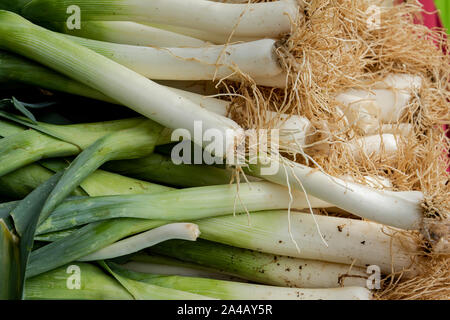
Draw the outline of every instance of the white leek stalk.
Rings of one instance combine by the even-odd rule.
[[[277,37],[291,31],[291,18],[294,22],[299,11],[296,1],[286,0],[265,3],[245,4],[230,4],[218,3],[202,0],[162,0],[156,1],[134,0],[110,0],[102,1],[80,0],[76,3],[82,10],[83,20],[98,20],[143,21],[173,25],[190,28],[206,30],[213,33],[229,35],[233,32],[238,36],[253,37]],[[37,22],[48,21],[58,21],[62,22],[67,20],[67,8],[75,3],[69,0],[36,0],[23,7],[22,14],[26,17]]]
[[[391,236],[395,231],[376,223],[351,219],[317,215],[313,216],[308,213],[293,213],[289,216],[287,211],[269,211],[267,212],[252,213],[250,219],[250,226],[245,215],[210,218],[196,222],[202,231],[202,238],[234,246],[280,255],[354,265],[364,267],[371,265],[377,265],[383,273],[390,274],[392,270],[401,271],[410,267],[413,261],[411,253],[418,249],[413,242],[403,237],[396,238]],[[318,231],[318,225],[327,245],[325,245]],[[296,241],[292,241],[291,236]]]
[[[202,121],[204,130],[211,129],[218,130],[223,138],[223,153],[218,156],[233,152],[235,136],[240,142],[243,134],[242,129],[232,120],[207,111],[200,106],[162,86],[155,83],[127,68],[67,39],[62,35],[49,31],[34,25],[16,14],[5,11],[0,11],[0,46],[6,49],[18,52],[23,55],[36,60],[47,66],[96,89],[119,102],[171,129],[183,128],[189,130],[193,136],[195,121]]]
[[[233,76],[236,72],[241,72],[256,80],[261,79],[278,77],[282,80],[277,86],[284,87],[286,75],[280,76],[283,72],[276,55],[275,40],[266,39],[243,43],[228,45],[210,45],[199,48],[184,48],[168,47],[160,48],[125,45],[92,40],[76,37],[68,36],[69,39],[105,56],[151,79],[160,80],[213,80],[231,77],[230,79],[239,79],[238,76]]]
[[[219,299],[232,300],[371,300],[372,294],[368,289],[361,287],[328,288],[326,289],[305,289],[268,286],[244,283],[210,279],[175,276],[149,276],[142,281],[160,286],[207,296]]]
[[[150,247],[158,243],[172,239],[180,239],[192,241],[196,240],[200,233],[197,225],[189,223],[176,223],[165,225],[145,232],[117,242],[90,254],[78,260],[81,261],[90,261],[110,259],[129,254],[134,253],[148,247]]]
[[[269,164],[278,170],[275,174],[260,176],[264,179],[299,190],[303,190],[307,193],[360,217],[390,226],[408,230],[415,230],[420,228],[422,223],[422,211],[421,204],[423,200],[423,193],[414,191],[397,193],[396,192],[376,190],[372,188],[354,183],[348,182],[342,180],[328,175],[318,170],[296,163],[284,158],[269,158],[266,156],[261,156],[261,163]],[[260,165],[256,165],[250,164],[252,175],[259,174]]]

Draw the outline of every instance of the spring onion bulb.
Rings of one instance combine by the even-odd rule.
[[[219,299],[232,300],[334,300],[368,300],[372,297],[370,291],[364,288],[358,287],[354,287],[323,289],[304,289],[268,286],[228,281],[211,279],[176,276],[167,276],[143,274],[126,270],[114,264],[110,263],[111,269],[122,275],[138,281],[159,286],[211,297]]]
[[[213,80],[231,77],[230,79],[240,79],[233,76],[233,72],[241,72],[256,80],[277,77],[284,73],[277,59],[275,41],[271,39],[266,39],[243,43],[227,45],[210,45],[198,48],[184,48],[168,47],[160,48],[125,45],[92,40],[76,37],[68,36],[69,39],[127,67],[148,78],[158,80]],[[278,86],[283,87],[286,83],[286,75],[282,75]]]
[[[310,213],[291,213],[290,220],[287,211],[270,211],[266,212],[252,213],[250,226],[245,215],[220,217],[201,220],[196,222],[202,232],[201,238],[234,246],[280,255],[290,256],[299,258],[347,264],[364,267],[377,264],[383,273],[390,274],[392,270],[399,271],[408,269],[412,264],[412,253],[418,249],[413,241],[401,236],[397,238],[392,236],[396,231],[376,223],[352,219],[317,215],[313,217]],[[328,246],[323,243],[321,236],[316,229],[318,225]],[[290,236],[291,234],[299,248],[299,251]]]
[[[77,199],[64,202],[53,211],[49,218],[42,223],[37,230],[37,234],[41,234],[65,229],[95,221],[120,217],[177,221],[185,221],[241,212],[291,208],[298,209],[308,208],[308,203],[305,196],[302,192],[294,192],[292,204],[288,189],[284,187],[268,182],[254,182],[250,183],[241,183],[238,187],[234,184],[189,188],[153,194],[146,194],[115,196],[96,197]],[[330,206],[323,201],[310,197],[309,202],[313,208],[320,208]]]
[[[101,41],[139,46],[168,47],[200,47],[206,45],[205,41],[178,33],[144,24],[127,21],[86,21],[82,19],[80,29],[70,30],[65,22],[54,22],[49,24],[54,30],[75,36]]]
[[[364,269],[343,264],[295,258],[276,254],[272,254],[243,249],[236,246],[231,246],[199,239],[194,242],[174,240],[168,241],[149,248],[147,252],[151,253],[150,258],[155,253],[173,258],[212,270],[216,270],[222,273],[251,281],[256,283],[286,287],[313,288],[332,288],[342,286],[365,286],[367,275]],[[207,232],[211,234],[208,222],[199,221],[204,224]],[[250,242],[237,238],[235,242],[242,240],[244,245]],[[232,235],[240,236],[244,234],[238,231]],[[243,236],[252,238],[252,233],[248,233]],[[228,231],[228,222],[224,229]],[[219,229],[215,233],[220,233]],[[238,226],[238,230],[242,227]]]
[[[377,128],[383,123],[398,123],[401,119],[413,96],[413,92],[418,91],[421,87],[421,77],[404,74],[390,74],[383,80],[373,84],[371,90],[367,91],[359,89],[351,89],[341,93],[336,96],[336,100],[344,106],[342,110],[350,124],[354,124],[367,133],[376,132]]]
[[[218,150],[221,156],[234,152],[235,138],[240,142],[244,131],[232,120],[207,111],[197,104],[146,78],[127,68],[69,40],[63,35],[55,33],[34,25],[16,14],[5,11],[0,11],[0,29],[1,47],[24,55],[87,85],[161,124],[172,129],[185,128],[193,135],[196,121],[202,121],[204,130],[211,129],[218,130],[223,138],[222,150]],[[102,4],[102,8],[109,7]],[[53,1],[49,4],[58,4]],[[155,2],[145,2],[150,4]]]
[[[296,1],[285,0],[265,3],[245,4],[230,4],[218,3],[202,0],[174,0],[154,1],[132,0],[111,0],[99,2],[95,2],[88,0],[78,0],[77,5],[83,8],[83,20],[98,20],[143,21],[173,25],[189,28],[207,30],[212,33],[229,35],[233,31],[237,36],[254,37],[277,37],[291,31],[291,19],[295,21],[299,10]],[[37,22],[54,21],[64,22],[67,18],[66,10],[73,3],[68,0],[38,0],[30,3],[23,8],[22,13],[25,17]]]
[[[385,134],[379,135],[372,135],[352,140],[349,143],[350,151],[353,155],[356,160],[366,159],[376,155],[383,157],[388,159],[393,157],[397,154],[398,150],[397,138],[392,134]]]
[[[162,226],[117,242],[100,250],[78,259],[78,261],[90,261],[111,259],[133,253],[154,245],[161,242],[173,239],[180,239],[192,241],[196,240],[200,233],[197,225],[189,223],[174,223]]]
[[[265,175],[260,178],[282,185],[289,185],[292,189],[304,190],[309,194],[323,200],[355,215],[363,218],[390,226],[408,230],[415,230],[419,229],[422,223],[422,211],[421,204],[423,200],[423,195],[417,192],[407,193],[399,193],[388,191],[376,190],[372,188],[354,183],[344,181],[341,179],[335,178],[315,169],[293,162],[285,158],[269,158],[261,154],[262,159],[261,163],[274,165],[278,165],[278,173],[271,175]],[[259,175],[260,165],[250,164],[250,168],[253,175]]]

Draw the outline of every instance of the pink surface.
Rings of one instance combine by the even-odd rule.
[[[423,19],[423,24],[429,28],[433,28],[437,27],[439,28],[443,28],[443,24],[440,18],[433,0],[420,0],[423,6],[425,12],[422,13]],[[447,137],[449,137],[450,139],[450,133],[449,126],[445,126],[445,128],[447,132]],[[450,172],[450,166],[447,170],[447,172]],[[449,152],[449,156],[450,158],[450,154]]]
[[[443,24],[440,18],[433,0],[420,0],[423,6],[425,12],[423,13],[422,14],[423,18],[423,22],[427,27],[432,28],[436,27],[443,28]]]

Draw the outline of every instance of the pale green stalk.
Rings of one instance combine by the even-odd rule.
[[[50,217],[39,226],[38,234],[61,230],[95,221],[121,217],[178,221],[185,221],[242,212],[287,208],[303,209],[310,205],[316,208],[327,207],[328,205],[322,201],[310,197],[309,204],[306,200],[306,196],[300,192],[294,193],[292,203],[289,192],[286,188],[266,182],[256,182],[252,183],[246,183],[190,188],[148,195],[144,194],[88,198],[66,201],[53,211]]]
[[[19,130],[20,126],[14,127],[7,122],[0,119],[0,135],[7,137],[0,139],[0,177],[24,166],[44,158],[69,156],[78,154],[83,149],[87,147],[100,138],[111,132],[137,126],[148,121],[143,118],[136,118],[99,123],[68,125],[54,125],[42,123],[38,123],[38,126],[44,128],[46,132],[50,132],[64,140],[64,141],[34,130],[27,130],[23,127]],[[137,132],[138,136],[142,138],[142,132]]]
[[[207,44],[205,41],[189,36],[152,26],[134,22],[126,21],[87,21],[82,19],[80,29],[69,29],[66,22],[49,22],[44,25],[50,26],[53,30],[75,36],[101,41],[140,46],[167,47],[200,47]]]
[[[10,173],[0,177],[0,195],[5,196],[11,199],[22,199],[40,185],[51,177],[55,173],[36,163],[21,168]],[[82,189],[78,188],[74,190],[73,195],[78,196],[83,196],[88,195]]]
[[[107,170],[128,176],[149,181],[171,185],[175,187],[194,187],[226,184],[231,181],[233,172],[231,170],[223,169],[212,166],[183,164],[175,165],[169,156],[153,153],[147,157],[136,159],[117,161],[112,161],[107,163],[102,167]]]
[[[120,300],[132,300],[133,296],[116,280],[112,277],[107,275],[99,268],[93,265],[85,263],[75,263],[60,267],[56,269],[26,280],[25,287],[25,299],[28,300]],[[77,282],[77,276],[79,276],[79,285]]]
[[[211,279],[190,277],[152,275],[139,273],[126,270],[112,263],[109,263],[110,268],[118,274],[142,282],[163,287],[190,292],[196,294],[208,296],[219,299],[230,300],[367,300],[371,299],[371,295],[370,291],[362,287],[331,288],[325,289],[303,289],[258,285],[252,284]]]
[[[352,264],[363,267],[370,265],[377,265],[383,273],[390,274],[392,270],[399,271],[406,270],[413,264],[414,254],[418,249],[417,244],[412,238],[399,234],[398,230],[386,227],[380,224],[359,220],[294,212],[290,214],[286,211],[268,211],[266,212],[252,213],[249,219],[246,215],[218,217],[196,221],[202,233],[201,238],[234,246],[281,255],[346,264]]]
[[[130,292],[136,300],[212,300],[213,298],[187,292],[159,286],[131,279],[120,274],[114,269],[111,269],[110,266],[105,263],[101,263],[104,268],[108,271]]]
[[[362,268],[354,267],[350,269],[349,265],[294,258],[286,256],[263,253],[203,240],[192,242],[177,240],[171,240],[154,246],[148,249],[147,252],[160,254],[203,267],[211,271],[215,271],[258,283],[286,287],[313,288],[333,288],[341,285],[350,286],[365,286],[367,276]],[[138,261],[147,261],[142,258]],[[238,238],[236,242],[244,239]]]
[[[173,239],[179,239],[192,241],[196,240],[200,233],[199,229],[195,224],[187,223],[172,223],[139,234],[117,242],[111,245],[78,259],[78,261],[91,261],[111,259],[133,253],[152,246],[158,243]]]
[[[258,80],[279,77],[282,81],[275,87],[282,87],[286,85],[286,77],[276,55],[276,41],[271,39],[266,39],[228,45],[211,45],[199,48],[186,48],[168,47],[160,48],[135,46],[111,43],[76,37],[66,36],[72,41],[78,43],[151,79],[168,80],[213,80],[227,78],[234,80],[243,79],[235,75],[236,70],[251,77],[259,84]]]

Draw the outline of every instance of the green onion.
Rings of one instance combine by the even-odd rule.
[[[70,265],[66,265],[27,280],[25,284],[25,299],[30,300],[38,299],[39,300],[45,299],[60,300],[70,299],[71,300],[132,300],[133,296],[121,285],[113,278],[107,275],[99,268],[93,265],[85,263],[76,263],[71,266],[78,269],[80,281],[79,288],[68,288],[68,281],[70,284],[71,270]]]
[[[341,285],[350,286],[364,286],[367,276],[362,268],[354,267],[350,269],[349,265],[294,258],[248,250],[203,240],[192,242],[177,240],[170,240],[156,245],[148,249],[147,252],[160,254],[208,268],[208,270],[215,271],[258,283],[286,287],[317,288],[333,288]],[[141,259],[137,261],[147,261]]]
[[[140,250],[154,245],[161,242],[173,239],[180,239],[194,241],[196,240],[200,233],[198,228],[195,224],[185,223],[172,223],[174,224],[169,224],[150,230],[117,242],[77,260],[80,261],[90,261],[110,259],[129,254],[134,253]]]
[[[380,224],[359,220],[318,215],[312,215],[308,213],[289,213],[285,211],[270,211],[250,214],[250,226],[246,215],[228,216],[206,219],[197,222],[202,233],[201,238],[234,246],[281,255],[346,264],[353,264],[357,266],[377,265],[385,274],[390,274],[392,270],[399,271],[406,270],[412,265],[414,252],[418,250],[417,244],[409,238],[396,234],[398,230],[387,228]],[[320,234],[316,228],[320,227]]]
[[[266,182],[255,182],[253,183],[242,183],[238,185],[224,185],[190,188],[148,195],[144,194],[87,198],[66,201],[53,211],[49,218],[40,225],[38,234],[61,230],[95,221],[121,217],[178,221],[194,220],[208,217],[241,212],[288,208],[302,209],[307,208],[309,204],[313,207],[328,207],[323,201],[310,197],[308,205],[305,195],[300,192],[294,193],[292,204],[288,189]]]
[[[224,300],[368,300],[372,297],[370,291],[361,287],[352,287],[325,289],[304,289],[267,286],[236,282],[210,279],[176,276],[165,276],[144,274],[125,270],[117,265],[112,263],[108,263],[109,267],[117,273],[137,281],[172,289],[180,290]]]
[[[18,53],[41,63],[97,90],[121,103],[171,129],[183,128],[194,134],[195,121],[202,121],[204,130],[215,129],[222,133],[224,140],[221,156],[232,150],[235,136],[239,142],[243,135],[243,130],[232,120],[207,111],[197,104],[165,87],[161,86],[125,67],[67,39],[64,35],[57,34],[37,26],[17,15],[6,11],[0,11],[0,46],[11,51]],[[107,8],[102,3],[101,7]]]
[[[207,30],[212,33],[229,35],[233,32],[236,36],[255,37],[278,37],[291,31],[291,20],[295,21],[298,11],[297,1],[279,1],[264,3],[248,4],[227,4],[201,0],[167,0],[163,1],[127,0],[116,0],[98,1],[78,0],[76,4],[82,9],[83,20],[101,20],[144,21],[174,25],[190,28]],[[67,20],[67,8],[74,3],[67,0],[35,0],[24,7],[22,11],[23,15],[34,21],[42,22],[47,21],[58,21],[63,22]]]

